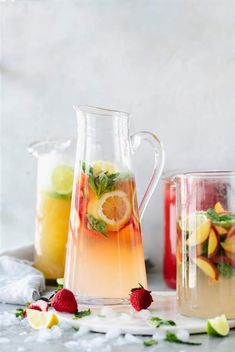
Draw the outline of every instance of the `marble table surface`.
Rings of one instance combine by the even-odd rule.
[[[72,351],[99,352],[124,352],[128,351],[133,352],[147,351],[151,352],[156,351],[176,351],[180,352],[193,351],[203,351],[230,352],[234,350],[235,342],[235,330],[231,331],[229,337],[223,338],[209,337],[205,334],[195,335],[192,337],[193,341],[203,342],[201,346],[191,346],[172,344],[162,342],[155,346],[149,347],[144,347],[142,343],[131,343],[120,346],[111,346],[107,344],[94,346],[89,346],[85,349],[82,349],[76,346],[69,346],[68,341],[72,341],[75,332],[72,328],[64,330],[61,337],[39,342],[37,337],[38,331],[33,331],[27,326],[27,322],[24,324],[14,324],[6,326],[0,325],[0,352],[42,352],[43,349],[47,352],[68,352]],[[149,286],[151,290],[168,290],[164,284],[160,274],[151,274],[149,277]],[[0,314],[7,312],[15,312],[16,306],[4,304],[0,304]],[[89,333],[79,338],[86,340],[91,340],[104,335],[96,333]],[[143,341],[147,337],[140,337]]]

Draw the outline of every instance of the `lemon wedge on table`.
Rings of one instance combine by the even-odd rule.
[[[208,319],[207,322],[206,330],[208,335],[217,336],[227,336],[229,333],[229,325],[225,315],[221,315],[212,319]]]
[[[53,326],[58,324],[59,322],[57,315],[53,312],[44,312],[31,309],[27,309],[27,317],[29,325],[33,328],[37,330],[39,330],[43,328],[50,328]]]

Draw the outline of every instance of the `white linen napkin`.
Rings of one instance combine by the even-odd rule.
[[[25,304],[29,302],[37,300],[40,296],[40,293],[45,290],[45,279],[42,273],[36,269],[32,267],[32,263],[26,259],[31,259],[32,255],[32,247],[25,247],[10,251],[0,254],[0,302],[15,304]]]

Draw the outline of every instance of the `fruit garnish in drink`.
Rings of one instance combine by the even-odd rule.
[[[53,296],[53,297],[51,301],[51,305],[55,310],[60,312],[75,313],[78,311],[78,307],[76,299],[72,291],[64,288],[60,290]]]
[[[146,290],[140,283],[139,286],[139,287],[131,289],[130,300],[130,302],[133,308],[137,311],[139,311],[143,309],[147,309],[151,304],[153,301],[152,294],[151,296],[151,291]]]
[[[72,168],[66,165],[59,165],[53,170],[51,178],[53,191],[58,194],[60,195],[64,195],[66,196],[71,195],[73,186],[73,175],[74,173]]]
[[[107,161],[99,160],[91,163],[91,166],[93,170],[93,175],[96,176],[97,176],[102,173],[106,173],[110,175],[118,172],[118,167],[113,163]]]
[[[220,336],[224,337],[228,335],[230,330],[228,322],[225,315],[223,315],[210,319],[207,320],[206,330],[208,335],[215,336]]]
[[[57,315],[53,312],[47,312],[37,311],[39,310],[28,309],[27,312],[27,318],[29,325],[33,328],[37,330],[39,330],[43,328],[50,328],[55,325],[59,325],[59,321]]]

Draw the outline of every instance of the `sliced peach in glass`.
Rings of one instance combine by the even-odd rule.
[[[213,226],[216,231],[218,235],[223,236],[221,235],[226,235],[228,231],[224,227],[217,225],[213,225]]]
[[[221,245],[226,252],[235,253],[235,235],[234,235],[231,237],[227,238],[225,242],[221,242]]]
[[[208,257],[215,255],[219,247],[219,241],[218,236],[212,227],[209,234],[208,245]]]
[[[199,257],[192,258],[192,260],[197,266],[199,268],[208,276],[212,279],[215,280],[217,280],[219,276],[219,273],[215,265],[208,259],[202,256],[197,256]]]
[[[189,237],[186,242],[188,246],[195,246],[200,244],[207,240],[208,237],[210,232],[211,226],[211,221],[208,219],[197,226],[195,230],[189,235]]]
[[[227,237],[228,238],[229,238],[235,235],[235,225],[231,226],[231,227],[228,232]]]
[[[220,202],[217,202],[214,207],[215,212],[219,214],[225,211],[224,210],[224,209]]]

